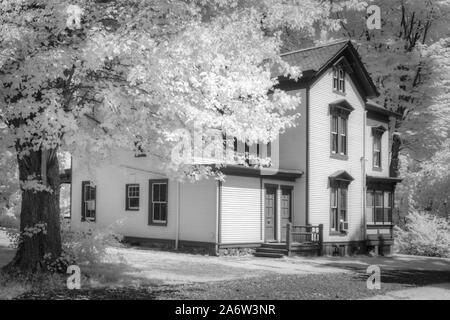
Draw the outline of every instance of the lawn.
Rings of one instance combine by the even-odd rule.
[[[340,258],[336,257],[320,257],[312,258],[294,257],[278,259],[256,258],[251,256],[229,257],[217,257],[153,250],[133,247],[108,248],[108,256],[103,263],[95,266],[81,266],[82,278],[82,289],[70,291],[64,287],[65,276],[50,279],[51,285],[41,285],[49,279],[25,285],[12,282],[6,283],[0,291],[0,298],[39,299],[47,298],[58,299],[362,299],[402,289],[450,282],[450,259],[442,259],[406,256],[382,257],[370,257],[364,256]],[[381,271],[381,290],[368,290],[366,286],[366,268],[372,264],[380,265]],[[6,239],[0,231],[0,265],[4,264],[12,258],[14,251],[6,247]]]

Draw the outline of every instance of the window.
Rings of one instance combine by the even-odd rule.
[[[249,144],[246,142],[244,146],[244,151],[245,161],[247,165],[249,164],[250,150]]]
[[[347,121],[346,119],[341,117],[340,120],[339,132],[340,134],[340,148],[339,150],[340,154],[345,155],[347,154]]]
[[[382,147],[382,136],[386,129],[384,127],[380,126],[381,127],[373,127],[372,129],[373,141],[373,167],[376,171],[377,170],[381,169],[382,165],[381,151]]]
[[[348,187],[354,179],[349,173],[344,170],[339,170],[329,176],[330,196],[330,229],[331,233],[343,233],[348,230],[347,211],[348,209],[347,202]]]
[[[346,156],[347,154],[347,118],[343,116],[336,115],[332,115],[331,124],[331,154]]]
[[[140,188],[139,184],[127,184],[126,187],[126,210],[129,211],[135,211],[139,210],[140,194]]]
[[[381,136],[377,135],[378,136],[374,136],[373,145],[373,167],[376,168],[381,168]]]
[[[332,116],[331,129],[331,142],[332,140],[331,147],[331,152],[337,154],[339,149],[338,147],[339,143],[338,144],[339,139],[338,126],[339,117],[337,116]]]
[[[330,207],[331,219],[330,228],[332,232],[343,232],[343,225],[347,220],[347,187],[331,187],[331,193],[330,197],[331,201]]]
[[[337,92],[344,93],[345,93],[345,71],[340,67],[335,67],[333,70],[333,90]]]
[[[392,222],[393,192],[389,191],[375,190],[367,190],[366,211],[366,219],[368,223],[385,224],[383,223],[389,224]]]
[[[150,180],[149,187],[150,198],[149,209],[149,225],[167,225],[168,203],[168,181],[166,178],[161,180]]]
[[[95,221],[96,219],[96,187],[92,182],[88,181],[83,181],[82,184],[82,210],[81,221]]]

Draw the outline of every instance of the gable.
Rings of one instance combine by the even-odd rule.
[[[306,83],[309,85],[313,83],[332,67],[338,65],[342,66],[352,80],[359,93],[364,100],[378,96],[379,94],[367,70],[361,60],[359,55],[350,41],[346,40],[322,46],[305,49],[282,54],[282,58],[290,64],[300,67],[303,72],[303,76],[298,83]],[[293,81],[280,76],[280,87],[287,85]]]

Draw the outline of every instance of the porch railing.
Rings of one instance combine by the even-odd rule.
[[[287,223],[286,230],[286,249],[291,252],[294,244],[315,244],[319,246],[319,255],[323,254],[322,253],[323,237],[323,224],[315,225],[292,225],[292,223]]]

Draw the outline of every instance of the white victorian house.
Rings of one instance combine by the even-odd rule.
[[[72,163],[71,186],[71,223],[75,228],[81,221],[90,220],[101,228],[123,219],[122,232],[130,242],[143,245],[162,243],[171,246],[204,246],[215,254],[225,248],[244,247],[257,248],[257,255],[272,256],[294,252],[303,252],[323,254],[351,254],[372,248],[381,253],[389,253],[392,242],[392,216],[395,186],[400,179],[389,176],[390,124],[398,115],[370,101],[379,94],[351,41],[341,41],[330,44],[286,53],[282,57],[292,65],[298,65],[303,71],[303,77],[298,82],[281,78],[279,88],[293,94],[301,93],[302,101],[297,111],[301,113],[297,126],[289,129],[279,137],[278,169],[268,174],[256,168],[235,165],[224,168],[225,183],[211,179],[194,183],[180,183],[170,180],[150,167],[144,157],[137,157],[132,154],[118,153],[108,164],[89,171],[85,170],[75,156]],[[246,152],[248,147],[239,141],[235,146],[235,152]]]

